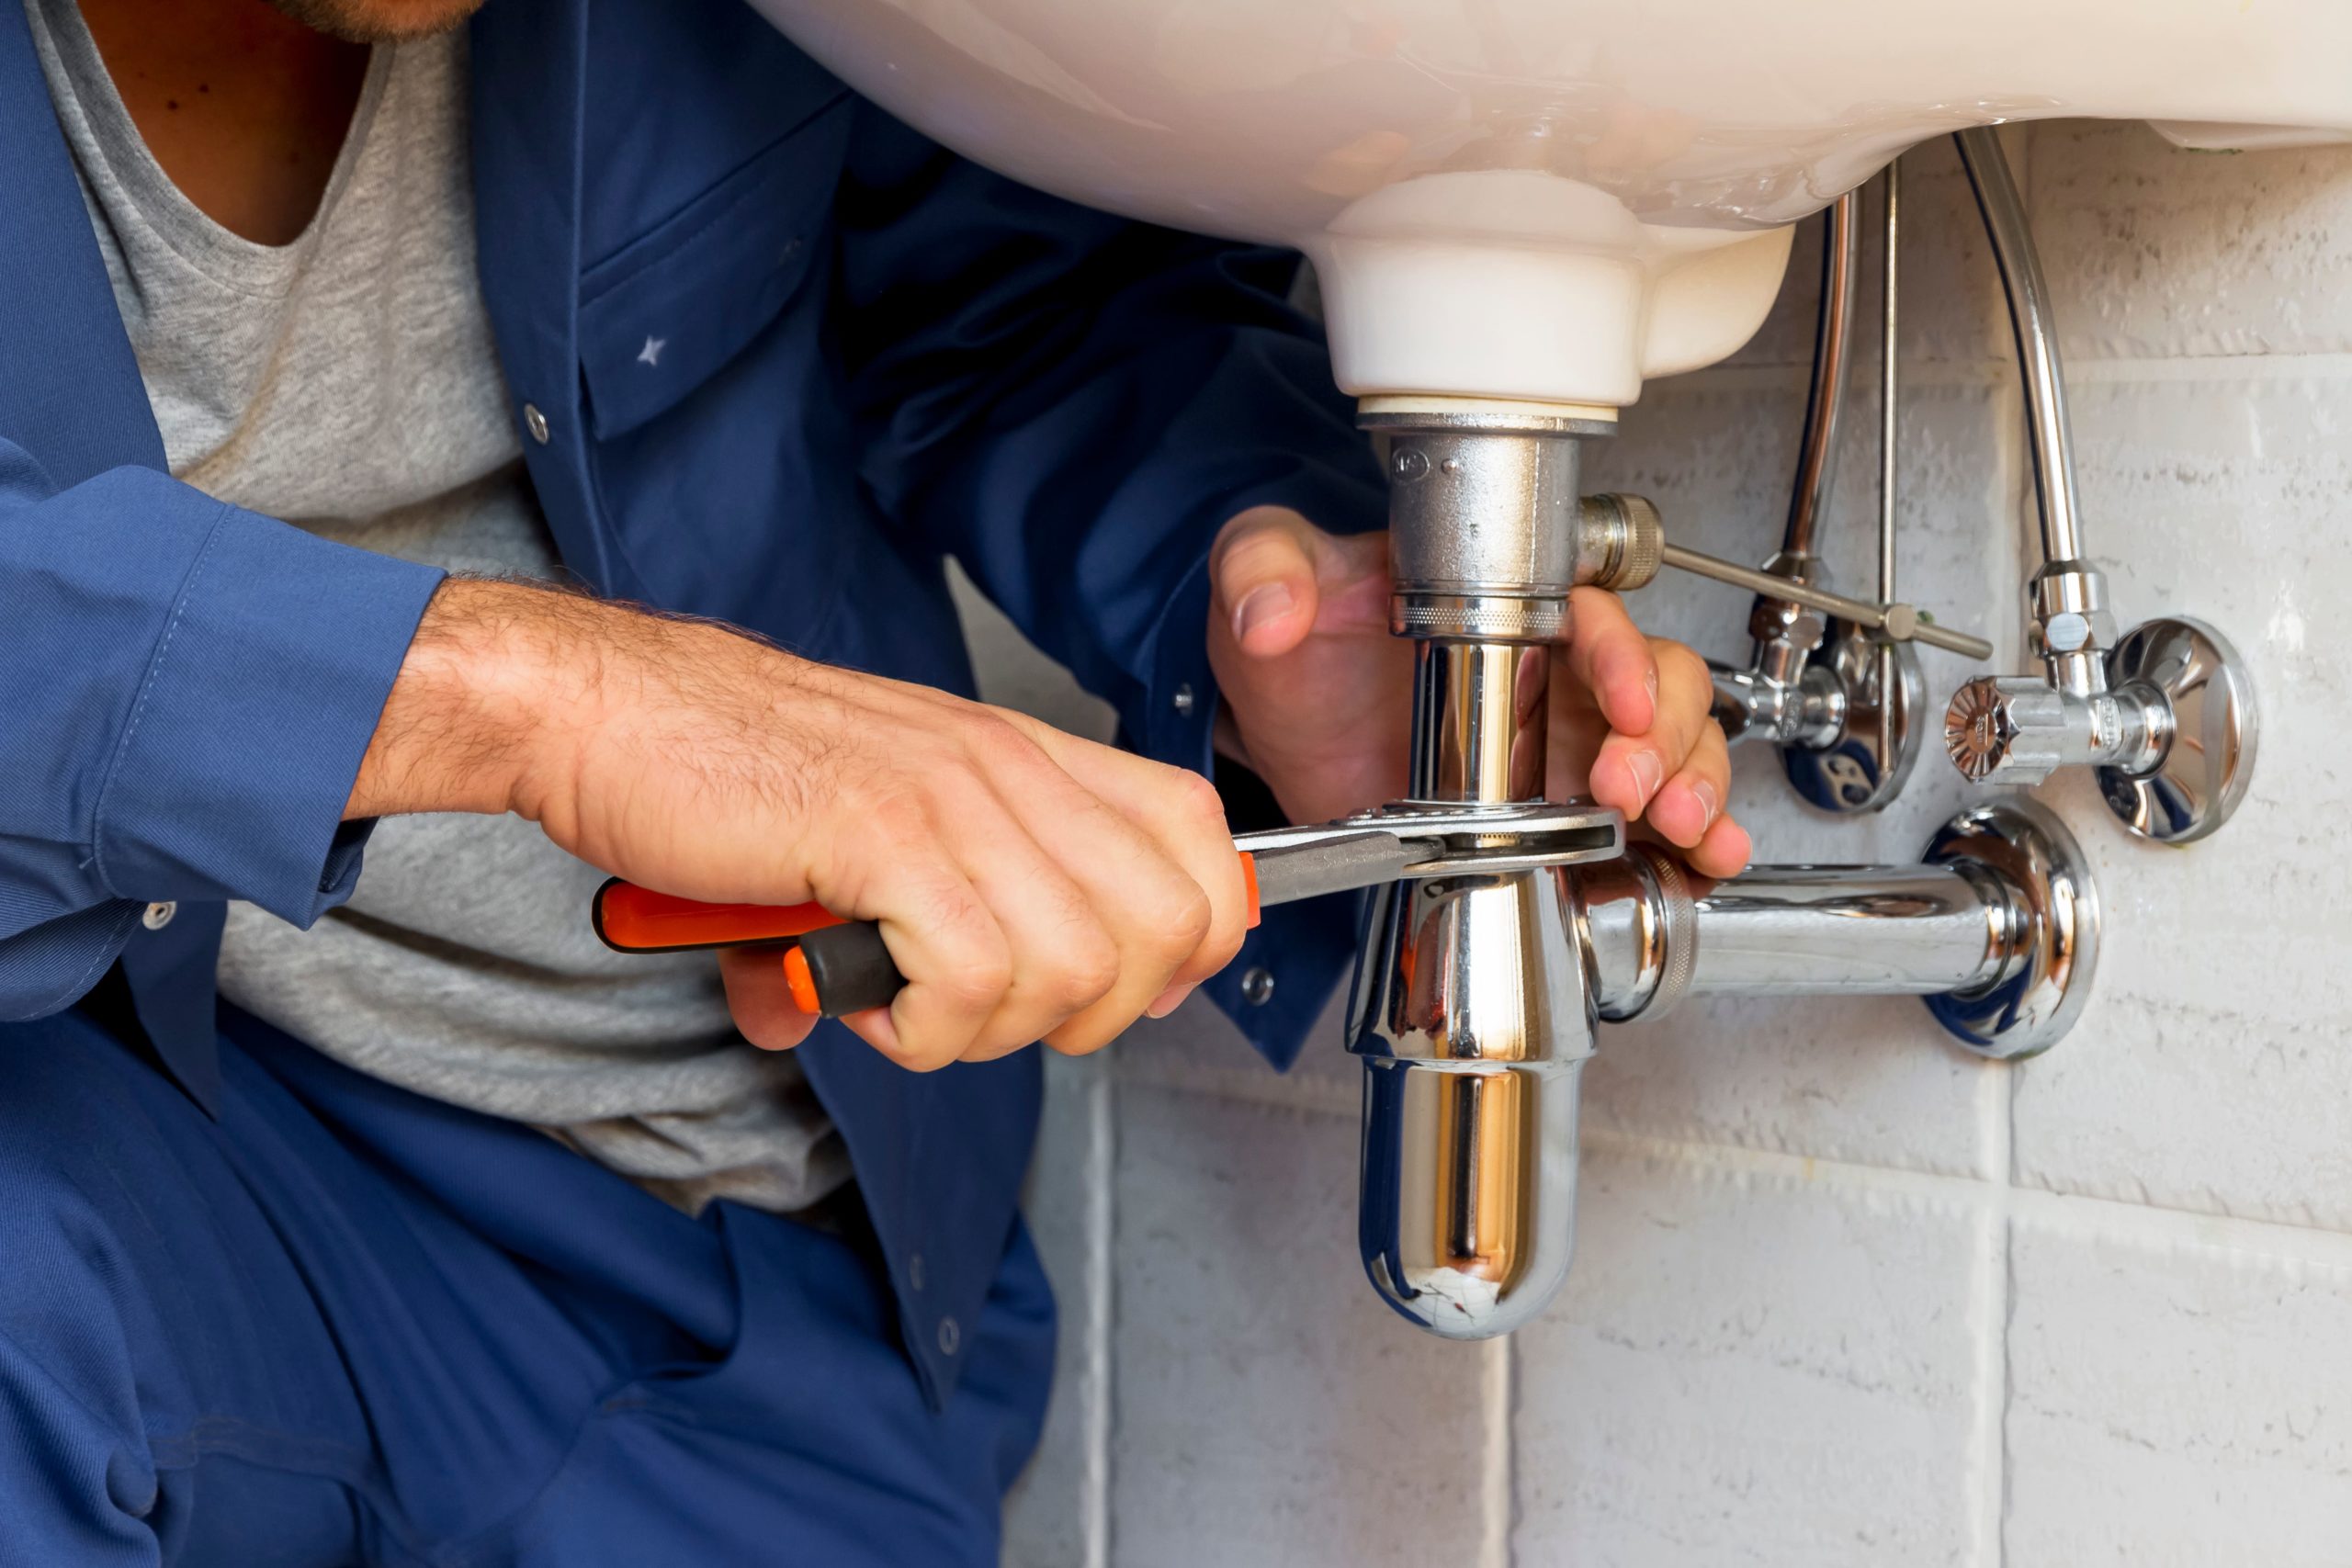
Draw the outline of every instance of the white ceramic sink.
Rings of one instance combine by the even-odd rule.
[[[1824,206],[1910,145],[1964,126],[2061,116],[2150,118],[2184,144],[2237,147],[2352,137],[2352,0],[753,0],[802,47],[862,93],[968,156],[1057,194],[1172,225],[1305,249],[1322,276],[1340,383],[1358,396],[1497,398],[1615,408],[1636,399],[1643,378],[1710,363],[1734,351],[1763,320],[1786,260],[1789,224]]]

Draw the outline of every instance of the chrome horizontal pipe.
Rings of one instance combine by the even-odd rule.
[[[1763,867],[1722,884],[1690,877],[1657,852],[1643,849],[1620,863],[1578,871],[1575,883],[1593,963],[1599,1016],[1611,1021],[1660,1014],[1689,995],[1806,996],[1932,995],[1981,989],[2001,982],[2015,955],[2020,914],[2003,878],[1978,866]]]
[[[1799,995],[1937,994],[1983,986],[1998,976],[2008,920],[2007,900],[1954,868],[1843,868],[1795,866],[1774,868],[1719,885],[1696,901],[1699,947],[1691,985],[1693,994]]]

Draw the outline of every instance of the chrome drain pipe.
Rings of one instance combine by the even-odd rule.
[[[1531,871],[1404,881],[1374,890],[1351,1004],[1348,1047],[1365,1060],[1360,1234],[1365,1270],[1386,1302],[1423,1327],[1452,1338],[1483,1338],[1518,1327],[1558,1291],[1573,1252],[1578,1075],[1592,1052],[1596,1013],[1569,905],[1553,872]],[[1581,527],[1578,443],[1610,426],[1573,417],[1439,409],[1382,411],[1365,421],[1390,438],[1392,632],[1415,639],[1416,676],[1408,805],[1491,806],[1543,799],[1552,645],[1570,636],[1570,589],[1604,573],[1634,538]]]
[[[1368,1279],[1398,1314],[1444,1337],[1475,1340],[1510,1332],[1538,1314],[1564,1284],[1574,1249],[1580,1080],[1602,1021],[1657,1015],[1692,994],[1923,994],[1963,1043],[1991,1056],[2028,1055],[2058,1037],[2079,1010],[2096,942],[2098,909],[2071,838],[2030,803],[1996,802],[1948,824],[1922,868],[1763,868],[1724,884],[1702,883],[1659,851],[1532,869],[1415,876],[1374,890],[1347,1017],[1347,1047],[1364,1061],[1359,1246]],[[1544,799],[1552,648],[1570,637],[1573,586],[1647,582],[1665,557],[1655,510],[1627,498],[1580,498],[1578,443],[1609,428],[1574,412],[1388,404],[1363,420],[1388,439],[1393,632],[1416,643],[1409,797],[1389,809],[1508,807]]]
[[[2045,1051],[2070,1028],[2087,999],[2099,942],[2099,905],[2079,847],[2054,816],[2020,797],[1979,806],[1947,823],[1916,866],[1763,866],[1720,884],[1694,876],[1661,849],[1636,844],[1622,858],[1535,873],[1450,876],[1395,885],[1376,894],[1349,1020],[1350,1048],[1365,1058],[1360,1241],[1366,1274],[1385,1301],[1413,1323],[1449,1338],[1475,1339],[1510,1332],[1539,1314],[1565,1282],[1574,1247],[1580,1077],[1602,1022],[1659,1018],[1690,997],[1918,996],[1961,1045],[1988,1059],[2016,1060]]]
[[[1962,1044],[1984,1056],[2013,1061],[2048,1049],[2071,1025],[2086,997],[2100,930],[2097,897],[2081,851],[2059,819],[2034,802],[2016,796],[1973,808],[1944,826],[1917,866],[1761,866],[1720,884],[1696,877],[1655,846],[1634,845],[1624,858],[1565,873],[1578,913],[1579,937],[1590,957],[1598,1017],[1609,1022],[1658,1018],[1690,997],[1921,996]]]

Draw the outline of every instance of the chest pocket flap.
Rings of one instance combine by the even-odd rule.
[[[831,206],[853,119],[846,92],[798,129],[764,149],[648,233],[593,266],[582,279],[580,344],[594,433],[601,440],[627,434],[676,404],[739,354],[799,289],[823,247]]]

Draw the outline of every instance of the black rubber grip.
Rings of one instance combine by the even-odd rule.
[[[853,921],[808,932],[798,942],[823,1016],[831,1018],[890,1005],[907,983],[884,942],[877,923]]]

